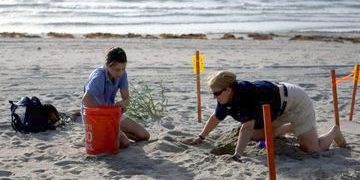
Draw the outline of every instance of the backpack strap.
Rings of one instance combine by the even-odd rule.
[[[17,108],[17,104],[16,106],[13,101],[9,101],[9,102],[11,105],[10,109],[11,113],[11,123],[12,127],[16,132],[17,130],[17,129],[14,124],[14,118],[15,120],[14,113]]]
[[[25,128],[24,130],[24,125],[21,120],[21,119],[18,114],[15,113],[15,111],[18,107],[18,105],[14,104],[13,100],[8,102],[11,104],[10,111],[11,109],[11,125],[13,129],[17,132],[21,132],[26,133]]]

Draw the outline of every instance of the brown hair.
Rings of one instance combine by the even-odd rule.
[[[107,66],[111,66],[115,63],[113,62],[122,63],[126,63],[127,61],[127,57],[125,52],[122,48],[118,47],[112,47],[107,51],[106,60],[106,64]]]
[[[54,106],[50,104],[44,104],[43,107],[43,109],[46,113],[48,117],[48,121],[49,125],[54,126],[60,119],[60,115],[58,111],[55,106]]]
[[[232,86],[233,84],[236,80],[236,76],[234,73],[227,71],[219,71],[214,73],[208,77],[207,82],[208,86],[213,89],[224,89]]]

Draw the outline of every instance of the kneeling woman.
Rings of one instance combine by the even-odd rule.
[[[271,104],[271,111],[273,131],[275,137],[289,132],[293,132],[297,138],[302,150],[309,153],[322,151],[328,149],[331,144],[334,140],[341,147],[345,146],[345,141],[340,131],[339,127],[335,126],[327,133],[319,137],[316,129],[315,112],[311,100],[303,89],[295,85],[287,83],[275,83],[267,81],[256,81],[252,82],[246,81],[237,81],[234,73],[225,71],[221,71],[214,74],[208,78],[208,85],[217,101],[216,111],[211,115],[202,131],[197,137],[185,139],[184,143],[195,145],[202,143],[208,134],[228,115],[232,116],[235,120],[242,123],[239,133],[235,153],[232,158],[238,161],[245,148],[250,140],[257,140],[264,139],[263,121],[262,114],[262,104]]]
[[[82,105],[86,107],[95,107],[99,105],[111,105],[115,104],[121,106],[124,111],[129,104],[129,98],[128,83],[127,74],[125,70],[127,62],[127,58],[124,50],[118,47],[114,47],[109,50],[106,56],[106,60],[105,65],[94,70],[90,75],[88,81],[85,86],[85,93],[82,99]],[[120,122],[120,138],[119,136],[120,144],[120,148],[125,148],[129,146],[129,138],[135,141],[148,140],[150,137],[150,135],[146,129],[134,121],[123,115],[123,118]],[[120,92],[122,100],[115,103],[115,96],[118,91]]]

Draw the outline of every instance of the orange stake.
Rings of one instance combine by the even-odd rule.
[[[201,102],[200,81],[200,61],[199,52],[197,49],[196,54],[196,80],[197,96],[197,103],[198,119],[198,123],[201,123]]]
[[[267,160],[269,171],[269,180],[276,180],[276,173],[274,155],[274,147],[272,134],[271,115],[271,109],[269,104],[266,104],[262,106],[263,110],[263,114],[265,129],[265,134],[267,153]]]
[[[335,119],[335,123],[337,126],[341,126],[339,124],[339,116],[338,103],[337,90],[336,75],[335,70],[331,70],[332,85],[333,101],[334,111]]]
[[[351,107],[349,116],[349,120],[352,121],[354,112],[355,101],[356,99],[357,88],[359,76],[359,69],[360,65],[356,65],[355,67],[354,82],[353,90],[352,99]]]

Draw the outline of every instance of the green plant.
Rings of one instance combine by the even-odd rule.
[[[165,95],[165,89],[162,82],[159,84],[160,88],[160,93],[158,93],[147,85],[143,85],[142,84],[140,88],[135,87],[132,83],[130,86],[130,103],[128,107],[127,108],[126,114],[131,118],[146,123],[146,121],[150,119],[158,121],[163,117],[165,112],[166,112],[166,108],[168,101],[167,97]]]

